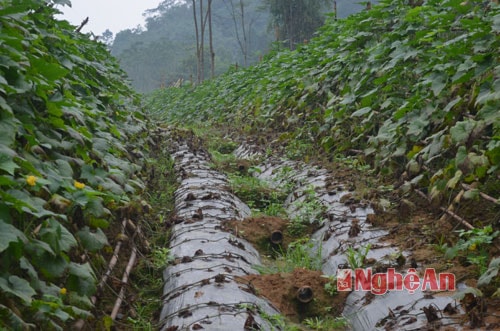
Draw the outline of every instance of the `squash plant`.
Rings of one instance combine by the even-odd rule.
[[[24,329],[30,326],[46,330],[62,328],[73,319],[90,317],[92,305],[90,298],[96,291],[96,274],[87,255],[97,252],[108,244],[103,231],[113,220],[113,212],[128,202],[141,192],[143,184],[139,177],[141,149],[144,144],[145,123],[139,100],[127,84],[123,73],[104,45],[76,31],[68,22],[55,19],[57,5],[69,5],[69,0],[0,0],[0,328]]]
[[[270,128],[283,133],[282,139],[306,139],[324,148],[327,153],[342,153],[351,149],[363,150],[366,157],[379,172],[399,175],[405,171],[413,184],[428,187],[432,197],[437,197],[447,190],[458,188],[461,183],[477,182],[484,191],[497,195],[500,158],[500,8],[496,1],[428,0],[419,5],[411,5],[405,0],[383,0],[376,7],[345,18],[329,20],[310,43],[292,51],[274,52],[256,66],[228,73],[218,78],[195,87],[172,88],[154,92],[149,99],[151,113],[159,118],[178,123],[211,121],[217,123],[234,122],[236,126],[251,129]]]

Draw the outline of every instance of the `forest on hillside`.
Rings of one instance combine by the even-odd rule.
[[[180,2],[168,0],[162,2],[158,7],[147,11],[147,22],[145,28],[128,29],[117,33],[111,45],[111,53],[119,59],[121,66],[128,74],[135,89],[140,92],[146,92],[175,83],[179,80],[196,80],[197,68],[196,42],[194,22],[191,1]],[[294,4],[297,17],[313,3],[318,3],[321,17],[314,18],[316,14],[311,13],[311,30],[307,35],[312,35],[327,15],[333,11],[334,1],[299,1],[239,0],[220,0],[212,3],[213,33],[213,41],[215,57],[215,74],[219,75],[236,66],[242,67],[254,64],[272,49],[277,37],[273,24],[272,5],[282,3],[287,5]],[[364,4],[344,0],[336,1],[337,17],[345,17],[364,8]],[[207,56],[204,65],[209,73],[209,57]],[[208,55],[208,41],[205,46]],[[113,39],[108,33],[107,39]]]

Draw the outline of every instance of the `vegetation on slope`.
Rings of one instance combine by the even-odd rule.
[[[46,330],[67,328],[62,326],[71,320],[90,317],[91,298],[96,289],[95,266],[90,263],[108,243],[103,231],[113,220],[113,215],[120,208],[130,203],[143,188],[143,183],[137,176],[140,167],[134,162],[142,155],[137,146],[143,146],[145,123],[135,95],[124,81],[124,74],[104,46],[75,31],[75,27],[64,21],[55,20],[54,4],[69,4],[67,0],[36,1],[32,0],[0,0],[0,11],[0,154],[0,328],[24,329],[30,326]]]
[[[498,56],[500,48],[500,7],[493,2],[450,0],[430,0],[420,5],[410,5],[403,0],[387,1],[368,10],[338,21],[331,19],[321,30],[317,38],[293,51],[278,52],[252,68],[227,73],[215,80],[196,86],[160,90],[151,95],[149,108],[159,118],[176,123],[233,123],[250,131],[269,129],[283,133],[280,138],[290,141],[300,139],[319,145],[328,153],[355,153],[359,151],[383,174],[401,175],[407,186],[428,188],[431,197],[438,200],[448,191],[458,188],[461,183],[473,183],[486,192],[497,195],[500,158],[500,63]]]

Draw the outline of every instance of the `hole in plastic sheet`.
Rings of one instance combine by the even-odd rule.
[[[189,256],[184,256],[183,258],[182,256],[181,263],[188,263],[193,261],[193,259]]]
[[[192,330],[199,330],[204,329],[203,326],[200,325],[202,324],[196,323],[192,326]]]
[[[196,200],[196,197],[194,193],[190,192],[189,192],[186,197],[185,200],[186,201],[191,201]]]
[[[277,230],[271,233],[270,238],[271,243],[276,244],[274,245],[281,244],[283,241],[283,234],[281,231]]]
[[[220,274],[216,275],[214,279],[216,283],[223,283],[225,280],[225,276],[223,274]]]
[[[314,297],[314,294],[312,288],[309,286],[303,286],[297,290],[296,298],[301,302],[304,303],[308,303],[312,301]]]
[[[244,245],[244,244],[239,241],[238,240],[229,238],[228,241],[228,243],[243,250],[246,250],[245,246]]]
[[[245,331],[256,330],[261,330],[260,326],[255,320],[252,314],[249,314],[245,322],[244,329]]]
[[[184,310],[179,311],[178,316],[182,318],[187,318],[193,315],[192,312],[186,309]]]
[[[423,311],[426,317],[428,322],[431,323],[439,319],[438,313],[439,309],[440,308],[436,308],[433,304],[430,305],[422,308]]]

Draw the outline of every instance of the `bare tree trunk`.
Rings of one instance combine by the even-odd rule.
[[[211,11],[212,5],[212,0],[208,0],[208,6],[209,34],[210,53],[211,57],[211,78],[213,79],[215,76],[215,55],[213,45],[212,23],[212,9]]]
[[[242,26],[243,42],[244,48],[243,46],[244,63],[245,67],[247,66],[247,62],[248,52],[249,45],[247,36],[247,32],[245,24],[245,20],[244,5],[243,0],[240,0],[240,7]]]
[[[205,29],[206,17],[204,20],[203,15],[203,0],[200,0],[200,9],[201,29],[200,52],[200,69],[200,80],[204,82],[204,41]]]
[[[201,57],[200,50],[199,33],[197,16],[196,11],[196,4],[195,0],[192,0],[194,22],[196,35],[196,45],[197,65],[197,83],[199,84],[201,81],[201,72],[200,59]]]
[[[292,7],[292,2],[289,2],[289,20],[287,23],[287,29],[289,40],[289,46],[290,50],[293,50],[294,49],[293,44],[294,46],[294,37],[293,24],[295,23],[294,20],[294,11]]]
[[[244,66],[246,67],[248,63],[248,53],[250,41],[249,40],[249,34],[248,30],[250,30],[250,24],[248,28],[246,27],[245,20],[244,4],[243,0],[239,0],[239,13],[237,14],[233,0],[229,0],[230,6],[231,15],[233,20],[237,41],[241,51],[244,58]],[[238,15],[241,21],[241,36],[240,34],[240,30],[238,22]],[[225,0],[223,0],[227,8],[228,6]]]

